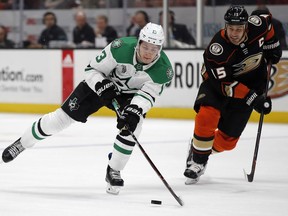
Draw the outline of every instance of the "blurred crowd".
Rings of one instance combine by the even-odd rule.
[[[24,4],[24,9],[66,9],[78,7],[87,8],[105,8],[107,7],[112,8],[116,8],[123,7],[124,0],[23,0]],[[288,2],[287,0],[202,0],[207,5],[243,4],[244,5],[254,5],[262,3],[267,4],[287,4]],[[126,0],[127,7],[161,7],[163,0]],[[19,9],[19,4],[21,0],[0,0],[0,9]],[[169,4],[171,7],[190,6],[195,6],[197,0],[169,0]]]
[[[31,48],[85,48],[104,47],[120,35],[114,27],[109,24],[109,18],[105,15],[97,15],[95,24],[91,25],[83,9],[85,8],[122,7],[123,0],[92,0],[24,0],[24,9],[47,9],[42,18],[44,26],[42,32],[39,32],[39,36],[36,40],[28,38],[18,44],[8,39],[9,29],[2,22],[0,25],[0,48],[14,48],[18,47]],[[171,9],[168,13],[168,31],[169,41],[168,47],[177,48],[195,48],[196,43],[195,39],[185,24],[179,23],[175,20],[175,14]],[[68,40],[67,32],[58,24],[56,15],[51,9],[76,8],[74,16],[74,27],[72,33],[72,40]],[[120,36],[134,36],[138,37],[141,28],[147,24],[150,20],[149,15],[146,10],[138,10],[132,16],[129,24],[126,30],[126,35]],[[239,0],[235,1],[231,0],[205,0],[205,4],[210,5],[216,3],[220,5],[227,4],[242,3],[251,4],[266,5],[261,3],[282,2],[279,0]],[[136,0],[132,1],[128,0],[128,7],[162,7],[162,0]],[[274,26],[283,48],[287,48],[286,39],[286,33],[281,22],[273,17],[273,22]],[[0,8],[5,9],[11,9],[19,7],[20,0],[0,0]],[[169,0],[169,6],[182,6],[195,5],[196,0]],[[159,14],[159,24],[163,24],[162,11]],[[265,10],[270,11],[267,7],[263,6]]]
[[[104,47],[118,37],[118,34],[114,27],[109,24],[109,18],[105,15],[98,15],[96,18],[96,25],[94,26],[90,25],[84,10],[77,10],[74,16],[75,25],[72,32],[72,41],[69,41],[66,32],[62,27],[58,25],[56,14],[51,11],[45,12],[42,19],[44,27],[37,41],[29,40],[24,40],[21,47],[28,48],[62,48],[66,47],[73,48],[85,48]],[[194,48],[196,42],[186,25],[175,22],[175,15],[173,11],[169,11],[168,16],[169,31],[170,43],[171,41],[170,47],[186,48]],[[126,30],[126,36],[133,36],[138,37],[141,28],[151,21],[150,20],[148,13],[143,10],[139,10],[131,17],[130,24]],[[0,48],[13,48],[16,44],[12,41],[7,39],[8,29],[3,26],[0,26],[0,36]],[[159,24],[162,24],[162,11],[159,14]]]

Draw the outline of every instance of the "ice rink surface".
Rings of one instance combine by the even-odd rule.
[[[115,118],[91,117],[86,124],[76,123],[66,130],[35,145],[35,147],[24,152],[14,161],[7,164],[0,164],[0,216],[7,216],[139,216],[231,216],[286,216],[288,211],[288,124],[264,124],[263,129],[254,181],[250,183],[244,179],[243,169],[250,173],[258,124],[249,122],[235,150],[211,156],[205,173],[198,184],[188,186],[184,184],[185,179],[183,175],[188,141],[192,135],[194,124],[193,120],[170,120],[148,119],[144,122],[142,133],[139,140],[145,150],[177,195],[186,203],[182,208],[172,196],[136,146],[130,160],[122,174],[125,181],[125,186],[118,196],[107,194],[106,189],[105,175],[107,163],[107,155],[112,149],[112,145],[117,131]],[[41,115],[0,114],[0,147],[1,151],[19,137]],[[162,205],[153,205],[149,203],[153,199],[162,201]]]

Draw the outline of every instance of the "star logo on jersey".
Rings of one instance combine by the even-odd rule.
[[[76,97],[74,98],[69,100],[69,105],[68,105],[70,109],[70,111],[78,110],[80,106],[77,102],[78,99]]]
[[[123,41],[120,39],[116,39],[112,42],[112,46],[111,44],[112,48],[118,48],[122,46]]]
[[[123,89],[121,90],[126,90],[131,88],[129,86],[128,83],[131,78],[132,77],[121,77],[117,76],[116,72],[117,71],[113,70],[111,76],[111,77],[117,84],[118,88]]]
[[[168,78],[168,79],[172,79],[174,75],[173,69],[170,67],[169,67],[166,72],[166,74]]]

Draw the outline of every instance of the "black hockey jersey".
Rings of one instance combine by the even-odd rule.
[[[218,93],[228,97],[239,98],[244,98],[251,89],[261,93],[265,88],[267,77],[267,66],[263,55],[264,51],[263,47],[267,44],[271,44],[271,41],[277,45],[279,42],[274,32],[274,28],[270,22],[270,16],[259,16],[253,15],[248,18],[247,34],[245,40],[238,45],[235,45],[229,41],[225,34],[225,29],[220,30],[213,38],[204,53],[204,66],[202,70],[202,74],[205,79],[209,78],[209,80]]]

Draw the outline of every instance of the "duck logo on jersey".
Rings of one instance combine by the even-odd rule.
[[[209,50],[213,55],[217,55],[217,56],[222,54],[223,52],[223,47],[218,43],[213,43],[212,45],[211,43]]]
[[[235,77],[237,77],[241,75],[249,72],[255,69],[260,65],[262,56],[262,52],[261,52],[254,55],[252,55],[248,57],[241,62],[237,64],[233,65],[233,70],[236,72],[232,75]]]
[[[285,59],[281,59],[280,62],[275,65],[272,66],[271,71],[271,78],[269,92],[269,96],[272,98],[278,98],[288,94],[288,58],[283,58]]]
[[[112,46],[111,44],[112,48],[118,48],[122,46],[123,41],[120,39],[116,39],[112,42]]]
[[[256,26],[260,26],[262,24],[262,20],[257,16],[255,15],[253,15],[248,18],[248,22],[249,22],[254,25]]]
[[[70,111],[78,110],[80,106],[77,101],[78,100],[75,96],[75,98],[69,100],[69,105]]]

